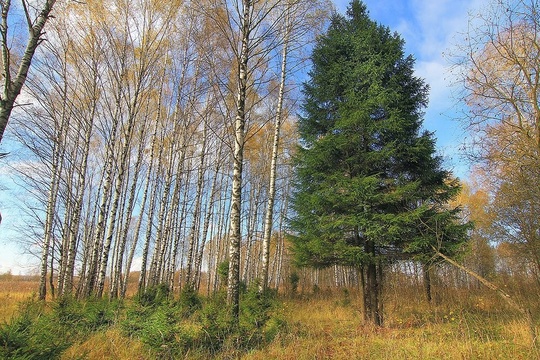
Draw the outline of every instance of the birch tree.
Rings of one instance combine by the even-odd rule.
[[[236,114],[234,125],[233,176],[231,202],[229,244],[229,266],[227,292],[227,301],[232,310],[233,317],[238,318],[239,310],[239,278],[240,260],[241,222],[240,224],[242,201],[242,187],[243,153],[245,134],[246,110],[246,96],[248,85],[248,65],[250,52],[252,44],[251,36],[253,29],[253,4],[251,0],[244,0],[239,7],[241,11],[239,21],[241,41],[240,51],[238,54],[238,81],[236,97]]]
[[[48,184],[48,196],[43,223],[44,227],[41,261],[41,275],[39,297],[44,300],[46,293],[46,274],[53,271],[53,260],[58,256],[58,260],[65,263],[74,258],[72,250],[73,241],[66,241],[69,232],[71,239],[77,239],[73,234],[74,228],[78,226],[80,207],[72,204],[72,198],[76,196],[80,205],[84,187],[85,167],[84,154],[88,154],[89,138],[92,125],[87,126],[87,115],[93,111],[96,95],[86,91],[95,83],[91,75],[87,77],[73,76],[74,72],[81,64],[73,55],[74,41],[65,35],[70,31],[64,22],[62,17],[51,23],[49,40],[41,48],[41,52],[34,63],[35,72],[29,74],[27,81],[28,87],[28,96],[32,98],[34,105],[25,107],[27,116],[23,115],[16,119],[15,134],[37,159],[50,169],[51,173],[40,180]],[[65,271],[58,271],[58,294],[62,296]],[[41,177],[40,172],[21,174],[20,178]],[[51,251],[53,238],[58,242],[58,254]],[[90,63],[98,58],[94,56],[87,59]],[[82,157],[82,165],[76,166]],[[77,107],[84,102],[84,108]],[[59,224],[62,215],[65,219]],[[60,227],[61,232],[54,231]],[[51,291],[53,289],[51,277]],[[75,92],[75,88],[81,89]],[[84,144],[86,151],[82,149]]]
[[[2,55],[2,64],[0,104],[0,144],[13,109],[16,105],[16,101],[26,80],[33,58],[37,48],[44,39],[44,28],[51,15],[56,0],[39,1],[38,5],[32,4],[25,0],[21,0],[21,6],[23,10],[26,23],[27,37],[26,45],[17,44],[20,52],[14,51],[11,45],[14,35],[9,30],[10,21],[14,15],[14,11],[11,0],[2,0],[0,3],[1,19],[0,30],[0,44]],[[20,39],[20,33],[16,37]]]
[[[302,49],[315,38],[328,16],[327,9],[332,7],[326,2],[313,1],[308,4],[298,1],[290,0],[285,2],[284,17],[282,21],[281,35],[281,60],[278,74],[279,82],[274,119],[274,130],[271,149],[267,199],[265,212],[262,245],[262,276],[259,290],[263,291],[268,285],[269,262],[274,212],[274,206],[276,194],[276,180],[281,128],[286,112],[284,108],[287,81],[291,74],[289,67],[289,58],[291,50],[295,52]],[[296,60],[296,65],[304,63],[305,59]],[[314,18],[319,25],[315,24]]]
[[[236,87],[234,91],[235,109],[233,126],[234,140],[231,148],[233,163],[229,240],[229,266],[227,292],[227,302],[231,309],[233,316],[237,319],[239,310],[239,297],[240,245],[242,234],[241,224],[242,198],[242,181],[246,118],[246,99],[249,86],[249,60],[253,54],[255,29],[257,25],[256,15],[262,10],[262,2],[258,1],[244,0],[240,1],[236,0],[232,4],[222,3],[218,1],[210,2],[205,10],[205,15],[213,19],[219,30],[226,39],[233,52],[237,68],[234,73]],[[261,6],[260,10],[256,7]]]

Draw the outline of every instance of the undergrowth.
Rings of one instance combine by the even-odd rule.
[[[241,295],[239,320],[237,324],[225,305],[226,301],[225,293],[220,292],[209,298],[201,298],[190,288],[183,290],[179,298],[175,300],[165,299],[156,299],[156,301],[137,301],[126,310],[126,317],[120,324],[122,330],[126,336],[138,339],[150,348],[155,357],[161,359],[175,359],[189,352],[193,358],[197,353],[203,358],[207,356],[214,356],[220,353],[240,353],[258,348],[272,341],[285,322],[276,311],[276,297],[274,293],[268,292],[260,295],[255,284]]]
[[[226,305],[226,294],[222,291],[208,298],[199,296],[193,289],[185,288],[180,295],[173,296],[166,286],[158,286],[123,302],[118,301],[91,299],[84,301],[68,298],[46,303],[33,300],[21,303],[18,315],[0,326],[0,359],[60,359],[64,360],[103,359],[292,359],[469,359],[527,359],[540,358],[537,349],[531,346],[527,325],[520,314],[505,307],[505,303],[487,293],[468,294],[452,293],[441,304],[429,304],[418,299],[418,295],[402,293],[387,300],[385,311],[385,326],[380,328],[364,325],[360,295],[352,288],[332,292],[320,289],[307,293],[293,292],[290,297],[278,298],[274,292],[259,293],[255,284],[241,293],[239,321],[234,321]],[[538,315],[537,307],[532,314]]]
[[[118,329],[121,336],[134,343],[143,343],[149,358],[170,359],[182,358],[189,354],[189,358],[228,357],[237,357],[241,354],[261,347],[273,340],[283,326],[284,321],[277,311],[276,294],[271,292],[259,294],[256,284],[241,294],[241,305],[238,322],[234,320],[227,308],[224,293],[219,293],[209,298],[200,297],[193,289],[184,289],[178,298],[174,299],[166,286],[158,286],[138,295],[131,301],[122,302],[99,299],[80,301],[68,296],[47,304],[34,299],[21,304],[18,315],[0,326],[0,359],[35,360],[61,359],[67,349],[89,342],[92,337]],[[87,350],[83,355],[72,355],[73,351],[62,358],[92,359]]]
[[[54,303],[46,304],[34,299],[21,303],[18,315],[0,326],[0,359],[46,360],[59,358],[62,353],[74,343],[89,336],[93,332],[106,328],[114,324],[120,309],[120,303],[94,299],[83,302],[78,301],[70,297],[64,297]]]

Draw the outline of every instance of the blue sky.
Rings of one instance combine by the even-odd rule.
[[[430,131],[434,131],[437,139],[438,150],[445,159],[447,167],[451,169],[461,178],[467,178],[468,167],[460,158],[459,148],[463,141],[464,134],[456,120],[459,109],[451,95],[449,67],[448,60],[444,58],[443,53],[448,52],[460,38],[460,34],[466,30],[470,12],[476,12],[488,3],[488,0],[364,0],[372,19],[399,33],[405,40],[406,52],[416,58],[416,73],[430,85],[430,103],[426,111],[424,126]],[[15,241],[17,237],[16,226],[21,226],[19,217],[14,209],[13,200],[9,199],[2,188],[13,186],[5,176],[6,168],[0,160],[0,193],[0,210],[4,219],[0,227],[0,274],[10,270],[15,274],[33,272],[36,268],[36,259],[22,253]],[[339,12],[344,12],[350,0],[334,0]],[[6,138],[0,149],[6,149]]]

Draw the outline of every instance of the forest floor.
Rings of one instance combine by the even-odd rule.
[[[359,297],[354,291],[343,290],[323,291],[278,298],[276,311],[284,324],[270,342],[258,347],[238,351],[229,348],[212,356],[219,359],[358,359],[540,359],[539,351],[533,347],[528,324],[520,314],[508,309],[504,302],[491,293],[480,291],[461,291],[447,292],[437,305],[430,305],[416,292],[407,290],[390,292],[385,298],[385,326],[378,328],[364,325]],[[61,359],[150,359],[159,358],[146,345],[135,337],[126,336],[119,326],[113,324],[76,341],[61,354]],[[35,295],[38,283],[36,278],[7,275],[0,275],[0,324],[8,324],[19,312],[21,303]],[[199,359],[208,358],[208,354],[188,350],[180,358]],[[538,332],[538,319],[535,324]]]

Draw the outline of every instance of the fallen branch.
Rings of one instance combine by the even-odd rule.
[[[527,321],[529,327],[529,331],[531,338],[533,347],[537,350],[538,348],[537,340],[538,336],[536,331],[536,327],[530,309],[526,308],[522,306],[518,303],[506,292],[496,285],[470,269],[460,264],[447,256],[443,254],[434,247],[432,247],[435,252],[435,254],[443,259],[447,262],[462,270],[475,278],[488,288],[496,292],[513,308],[517,310],[524,315]]]

